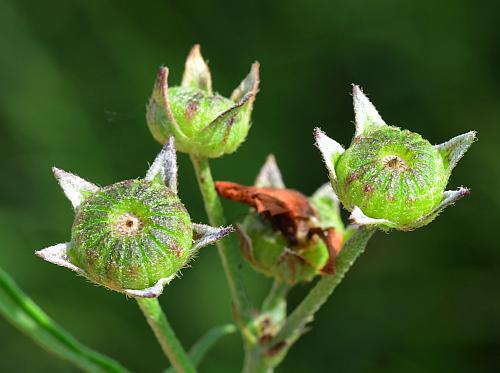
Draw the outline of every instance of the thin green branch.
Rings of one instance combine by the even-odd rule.
[[[238,325],[244,334],[245,324],[251,320],[251,307],[249,303],[238,266],[240,261],[239,246],[235,236],[231,235],[221,240],[217,241],[217,248],[220,256],[233,303],[235,318]],[[200,190],[203,197],[205,208],[210,224],[214,226],[223,226],[227,224],[220,199],[216,192],[214,182],[212,176],[208,159],[190,156],[194,167]]]
[[[232,324],[227,324],[221,326],[215,327],[211,329],[196,342],[192,347],[189,352],[189,356],[192,362],[196,366],[198,366],[204,358],[208,352],[221,338],[229,334],[233,333],[238,329]],[[164,371],[164,373],[173,373],[176,371],[171,367]]]
[[[160,345],[176,371],[180,373],[192,373],[196,372],[196,369],[177,338],[163,311],[162,310],[157,298],[136,298],[137,302],[145,317],[148,323],[152,329]]]
[[[87,372],[97,372],[102,373],[106,372],[125,373],[129,371],[120,364],[112,359],[101,354],[87,347],[78,341],[71,335],[57,324],[46,314],[19,288],[11,277],[0,268],[0,313],[15,326],[47,350],[79,367],[81,369]]]
[[[261,308],[261,315],[270,318],[270,322],[273,328],[279,329],[285,321],[286,317],[286,308],[287,306],[286,297],[290,289],[289,285],[277,279],[275,279],[268,295],[265,299]],[[266,355],[269,346],[265,345],[262,345],[258,338],[246,347],[245,352],[245,357],[243,369],[243,373],[263,373],[272,372],[273,368],[272,359],[268,359]]]
[[[268,295],[265,299],[262,306],[262,312],[270,311],[281,305],[284,301],[286,308],[286,297],[290,288],[288,284],[282,281],[275,279]]]
[[[314,315],[325,302],[342,280],[357,258],[365,249],[367,243],[375,231],[375,228],[361,227],[356,230],[345,244],[336,260],[336,270],[334,275],[322,277],[299,305],[292,313],[287,320],[285,324],[273,341],[274,345],[284,342],[289,346],[299,337],[304,330],[305,325],[312,320]]]
[[[223,337],[229,334],[233,333],[238,329],[232,324],[227,324],[221,326],[215,327],[210,330],[192,346],[189,354],[192,360],[195,365],[199,364],[205,356],[211,347]]]

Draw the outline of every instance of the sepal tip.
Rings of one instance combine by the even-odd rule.
[[[67,253],[70,243],[60,243],[41,250],[35,252],[34,254],[48,262],[67,268],[82,275],[85,275],[85,271],[71,263],[68,258]]]
[[[230,98],[233,102],[237,102],[247,94],[250,93],[252,94],[251,101],[248,106],[248,110],[251,111],[254,100],[259,88],[260,82],[260,63],[257,61],[252,64],[252,65],[249,73],[232,93]]]
[[[157,179],[175,193],[177,194],[177,176],[178,170],[177,165],[175,143],[174,137],[170,136],[162,149],[147,172],[145,178],[146,181],[152,182]]]
[[[375,107],[363,92],[361,88],[357,85],[353,84],[352,87],[353,103],[355,115],[355,123],[356,129],[355,136],[361,135],[368,127],[378,127],[385,126],[386,124],[380,115]]]
[[[256,177],[254,185],[257,187],[264,187],[285,188],[281,173],[278,166],[274,155],[270,154],[269,153],[264,164],[260,170],[258,176]]]
[[[78,176],[52,166],[52,171],[56,179],[63,190],[64,194],[70,201],[72,205],[75,209],[78,208],[85,198],[99,190],[99,187],[83,179]]]
[[[196,88],[204,91],[212,95],[212,80],[209,68],[201,53],[201,48],[199,44],[195,44],[192,48],[186,60],[184,72],[181,85],[184,87]]]
[[[353,224],[360,225],[360,226],[367,225],[386,226],[390,227],[395,225],[395,224],[386,219],[381,219],[371,218],[364,214],[362,210],[356,205],[353,209],[349,218]]]
[[[477,131],[471,131],[464,134],[459,135],[455,137],[444,143],[434,146],[440,153],[444,161],[446,170],[450,175],[453,169],[457,164],[472,144],[474,142],[477,140]]]
[[[156,284],[150,287],[141,290],[129,289],[123,289],[122,292],[127,295],[132,297],[147,298],[156,298],[160,296],[163,292],[165,286],[169,284],[178,274],[174,274],[174,275],[164,278],[159,279]]]
[[[203,224],[199,224],[193,223],[194,238],[194,242],[190,252],[194,253],[203,247],[211,244],[231,233],[234,232],[234,228],[231,226],[218,228]]]
[[[345,150],[339,143],[329,137],[319,128],[315,128],[314,132],[315,142],[316,147],[320,150],[323,159],[330,174],[332,182],[336,180],[335,162]]]

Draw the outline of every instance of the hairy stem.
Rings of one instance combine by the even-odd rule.
[[[229,288],[232,300],[236,322],[243,333],[246,323],[251,319],[250,310],[251,308],[246,293],[238,266],[240,261],[239,250],[239,246],[235,236],[231,235],[216,243]],[[216,191],[208,159],[190,156],[194,167],[200,190],[203,197],[205,208],[210,224],[214,226],[223,226],[227,224],[220,199]]]
[[[105,372],[124,373],[129,371],[117,362],[89,348],[78,341],[71,335],[56,323],[46,314],[19,288],[11,277],[0,268],[0,313],[15,326],[47,350],[77,366],[84,371],[104,373]]]
[[[272,373],[274,369],[270,363],[263,357],[264,352],[265,353],[264,349],[259,347],[255,347],[247,350],[245,354],[245,359],[243,368],[242,373]]]
[[[286,297],[291,286],[277,279],[275,279],[268,295],[263,302],[261,309],[261,316],[265,316],[273,327],[273,329],[277,329],[281,327],[285,321],[286,317]],[[268,359],[266,355],[267,347],[266,345],[262,345],[260,340],[256,339],[249,343],[245,350],[245,357],[243,369],[243,373],[265,373],[272,372],[273,368],[272,360]]]
[[[145,317],[148,323],[152,329],[158,341],[173,367],[179,373],[194,373],[196,371],[190,359],[176,336],[163,311],[162,310],[157,298],[136,298],[137,302]]]
[[[336,260],[336,270],[334,275],[328,276],[321,278],[299,305],[291,314],[288,318],[283,327],[273,341],[273,346],[285,342],[288,348],[297,339],[299,338],[307,323],[312,320],[314,315],[326,301],[342,280],[347,272],[361,253],[365,250],[366,245],[371,237],[375,233],[375,228],[361,227],[355,231],[351,237],[345,244]]]
[[[286,283],[279,280],[275,279],[273,283],[272,287],[268,295],[264,301],[262,307],[263,312],[269,311],[274,309],[284,302],[286,303],[286,296],[289,290],[290,290],[290,286]]]

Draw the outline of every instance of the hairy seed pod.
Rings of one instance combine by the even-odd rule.
[[[177,196],[164,185],[157,183],[149,183],[143,180],[128,180],[111,185],[101,189],[83,202],[76,214],[72,230],[72,237],[68,256],[71,262],[86,271],[91,280],[112,289],[143,289],[153,286],[159,279],[169,277],[181,269],[189,259],[193,233],[189,214]]]
[[[159,72],[147,108],[146,118],[148,126],[153,136],[158,142],[163,143],[171,136],[175,137],[178,150],[199,157],[215,158],[227,154],[233,153],[245,139],[249,131],[251,114],[254,100],[258,90],[259,80],[259,66],[257,62],[253,64],[249,74],[232,93],[229,99],[212,92],[212,82],[209,69],[201,54],[199,45],[195,45],[188,56],[181,85],[169,87],[168,82],[169,69],[162,67]]]
[[[211,95],[202,90],[186,87],[173,87],[168,91],[171,111],[177,123],[179,130],[188,141],[177,141],[177,147],[179,151],[205,156],[215,157],[225,154],[233,153],[247,136],[250,127],[249,122],[243,105],[235,108],[235,103],[231,100],[217,94]],[[225,112],[226,117],[219,117]]]
[[[232,227],[224,227],[218,228],[191,222],[189,214],[177,195],[177,170],[176,153],[173,137],[170,137],[143,179],[127,180],[101,188],[71,173],[55,168],[53,170],[55,176],[75,211],[75,218],[72,229],[71,242],[58,244],[36,252],[36,254],[47,261],[74,271],[95,283],[130,296],[150,298],[160,296],[163,289],[193,257],[199,249],[216,241],[233,231]]]
[[[434,220],[441,211],[469,193],[469,189],[461,187],[457,190],[445,191],[451,172],[476,138],[476,133],[472,131],[455,137],[444,143],[433,146],[419,134],[388,125],[383,120],[373,105],[358,86],[353,85],[353,94],[356,131],[350,147],[346,149],[317,128],[315,132],[316,144],[321,152],[329,173],[332,186],[345,208],[351,212],[351,219],[354,223],[364,225],[376,225],[383,229],[411,230],[425,225]]]
[[[338,197],[346,207],[350,210],[357,206],[370,217],[387,219],[403,227],[430,213],[442,198],[447,181],[444,165],[438,150],[418,134],[390,126],[363,134],[355,137],[351,145],[340,157],[336,164]]]

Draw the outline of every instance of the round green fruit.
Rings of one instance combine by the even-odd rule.
[[[351,211],[357,205],[366,215],[372,218],[385,219],[395,223],[398,229],[411,229],[416,221],[430,213],[441,201],[447,181],[447,175],[442,158],[438,150],[418,134],[392,126],[384,126],[383,128],[369,131],[355,137],[351,145],[338,159],[335,166],[337,177],[335,188],[339,198],[347,209]]]
[[[170,189],[159,183],[151,183],[140,179],[123,181],[100,189],[86,199],[77,210],[72,229],[72,236],[68,256],[70,262],[83,269],[91,280],[114,290],[133,289],[144,289],[155,285],[158,280],[175,275],[189,260],[193,236],[192,226],[188,212],[177,196]]]

